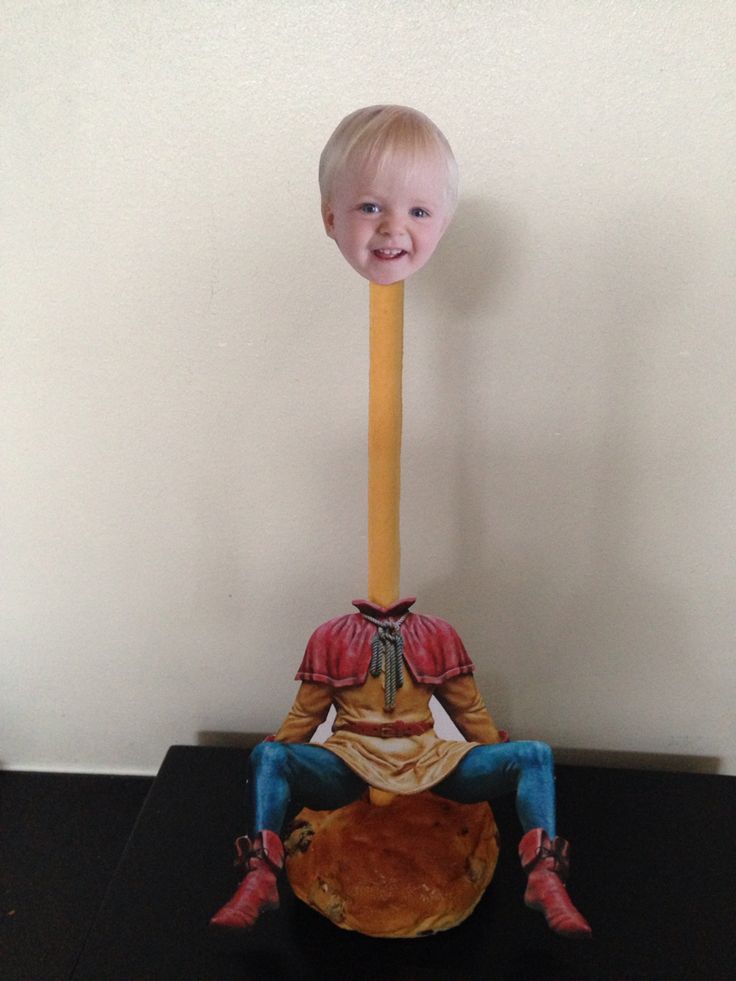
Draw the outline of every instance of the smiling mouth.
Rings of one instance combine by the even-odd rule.
[[[373,251],[373,255],[378,259],[384,261],[392,261],[400,258],[407,254],[405,250],[399,249],[376,249],[371,251]]]

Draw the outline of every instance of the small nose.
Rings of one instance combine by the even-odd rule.
[[[379,231],[381,234],[388,235],[396,234],[401,232],[401,223],[399,219],[399,216],[392,213],[384,213],[381,221],[379,224]]]

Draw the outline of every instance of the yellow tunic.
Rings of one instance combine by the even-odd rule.
[[[307,742],[326,717],[332,703],[336,709],[335,730],[322,746],[338,756],[370,786],[390,793],[408,795],[428,790],[447,776],[475,745],[501,742],[498,731],[489,714],[471,674],[458,675],[437,686],[416,683],[405,669],[403,686],[397,690],[395,709],[391,713],[384,710],[383,674],[375,678],[369,675],[364,685],[338,688],[321,683],[303,682],[291,709],[274,738],[282,742]],[[345,723],[433,722],[429,702],[432,694],[438,699],[467,741],[439,739],[433,727],[420,735],[387,739],[338,730]]]

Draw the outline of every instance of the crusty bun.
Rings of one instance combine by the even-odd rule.
[[[364,798],[336,811],[301,811],[287,840],[287,874],[295,895],[341,927],[377,937],[406,938],[422,936],[451,928],[464,920],[473,910],[493,876],[498,856],[499,840],[493,814],[488,804],[457,804],[428,792],[409,797],[397,797],[386,806],[375,807]]]

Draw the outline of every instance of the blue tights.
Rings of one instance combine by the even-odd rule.
[[[337,756],[319,745],[309,744],[266,742],[258,745],[250,755],[249,834],[268,829],[280,833],[287,819],[293,816],[303,807],[319,810],[334,810],[359,798],[366,788],[366,783]],[[480,745],[470,750],[450,774],[431,789],[440,796],[462,803],[485,802],[506,793],[515,792],[517,813],[524,832],[541,826],[553,839],[555,835],[555,802],[552,752],[546,744],[533,740],[490,745]]]

